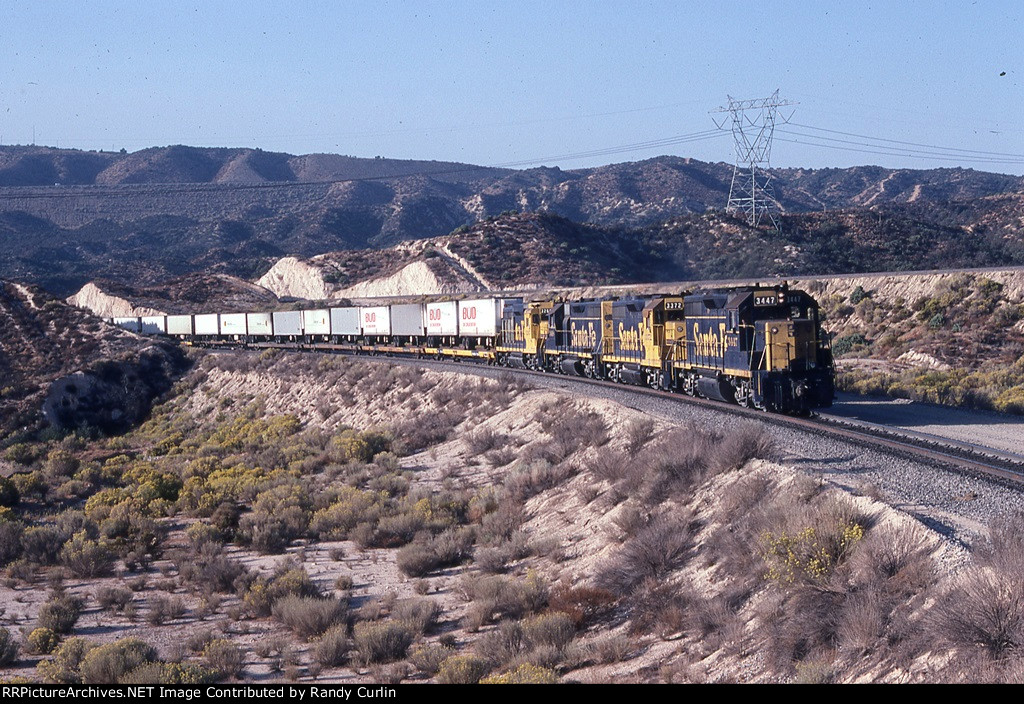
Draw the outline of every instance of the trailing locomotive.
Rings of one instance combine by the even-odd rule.
[[[476,358],[494,364],[641,385],[783,413],[803,413],[831,405],[834,394],[834,369],[828,339],[821,329],[818,305],[809,294],[784,285],[701,290],[674,295],[576,300],[525,301],[511,297],[365,307],[348,307],[267,313],[178,315],[111,319],[114,323],[139,332],[167,334],[192,344],[246,347],[283,347],[441,358]]]

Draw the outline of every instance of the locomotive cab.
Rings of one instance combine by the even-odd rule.
[[[775,289],[754,291],[753,297],[755,310],[761,308],[763,318],[755,313],[751,399],[754,405],[784,412],[806,413],[815,408],[830,406],[834,395],[832,360],[826,337],[822,334],[817,303],[803,291],[790,291],[786,285]]]
[[[807,413],[812,409],[831,405],[834,390],[831,354],[820,328],[817,304],[807,293],[790,289],[784,285],[700,292],[685,298],[686,318],[686,360],[677,366],[676,384],[684,392],[780,412]]]

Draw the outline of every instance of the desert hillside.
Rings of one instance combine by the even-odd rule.
[[[963,549],[887,503],[877,488],[852,493],[784,450],[754,425],[727,434],[706,425],[677,425],[615,403],[582,399],[515,383],[321,355],[208,355],[144,425],[121,437],[92,441],[75,436],[10,447],[4,457],[22,470],[3,486],[9,519],[0,526],[7,628],[0,628],[0,665],[5,675],[49,682],[343,681],[348,682],[798,682],[1014,680],[1019,674],[986,610],[1016,594],[1013,521],[993,525],[991,542],[974,533],[978,556],[972,565]]]
[[[188,365],[183,353],[174,345],[127,333],[57,299],[33,286],[0,281],[0,438],[4,446],[47,425],[59,432],[74,428],[89,432],[123,430],[145,417],[154,397],[169,390],[174,380]]]

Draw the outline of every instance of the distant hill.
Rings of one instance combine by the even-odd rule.
[[[454,163],[355,158],[337,155],[291,155],[257,150],[171,146],[125,154],[26,147],[0,147],[0,275],[38,283],[61,295],[69,295],[96,277],[123,283],[150,283],[206,269],[255,280],[284,256],[307,258],[333,251],[389,247],[405,241],[435,237],[509,211],[551,213],[585,225],[614,230],[637,229],[722,208],[727,200],[732,167],[673,156],[565,172],[557,168],[497,169]],[[774,172],[779,205],[789,214],[887,208],[893,218],[918,222],[925,237],[935,227],[967,228],[974,233],[1012,225],[1024,190],[1022,178],[960,169],[906,170],[859,167],[848,169],[785,169]]]
[[[275,295],[261,286],[224,274],[193,273],[153,285],[130,285],[112,281],[100,280],[90,282],[68,299],[68,303],[87,309],[102,317],[125,317],[213,311],[220,312],[245,312],[275,308],[279,301]]]
[[[782,216],[782,233],[756,228],[721,212],[683,215],[656,224],[633,228],[609,228],[577,223],[549,213],[505,214],[459,228],[449,235],[378,250],[344,250],[301,260],[289,257],[278,261],[258,283],[282,296],[317,299],[369,296],[393,296],[471,291],[593,286],[635,283],[788,276],[1024,264],[1024,230],[979,227],[973,233],[958,225],[937,225],[917,220],[903,205],[874,210],[856,209]]]

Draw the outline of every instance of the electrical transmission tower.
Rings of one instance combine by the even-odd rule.
[[[771,182],[770,167],[771,144],[779,108],[797,104],[790,100],[780,100],[777,89],[771,96],[762,99],[736,100],[728,95],[728,106],[719,108],[713,113],[730,113],[735,147],[736,159],[726,212],[743,212],[749,225],[757,227],[766,217],[775,229],[780,229],[775,215],[777,206]],[[724,129],[724,123],[720,125],[716,122],[719,129]]]

